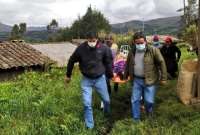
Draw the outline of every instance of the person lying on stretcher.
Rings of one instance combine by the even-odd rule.
[[[114,59],[113,69],[114,77],[113,78],[113,82],[123,83],[127,81],[126,80],[125,81],[123,76],[124,76],[125,65],[126,63],[126,57],[122,55],[124,54],[118,54],[116,57],[115,61]]]

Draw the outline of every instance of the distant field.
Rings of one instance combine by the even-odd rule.
[[[9,34],[9,32],[0,32],[0,40],[5,41],[3,40],[8,40]]]
[[[46,31],[29,31],[27,32],[26,32],[24,37],[25,41],[30,42],[47,42],[48,40],[48,32]],[[10,33],[8,32],[0,32],[0,40],[5,41],[3,40],[8,40],[9,36]]]

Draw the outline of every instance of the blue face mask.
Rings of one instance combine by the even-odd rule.
[[[144,44],[136,44],[136,50],[140,51],[144,51],[146,47],[146,46],[145,42]]]
[[[161,43],[159,42],[153,42],[154,47],[155,46],[157,46]]]

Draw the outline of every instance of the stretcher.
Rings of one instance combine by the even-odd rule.
[[[130,48],[130,46],[128,45],[122,45],[120,48],[119,53],[117,54],[115,59],[114,60],[113,68],[114,76],[112,79],[113,84],[114,83],[118,83],[122,84],[127,82],[128,80],[129,82],[129,79],[125,80],[123,79],[125,67],[125,65],[128,55]]]

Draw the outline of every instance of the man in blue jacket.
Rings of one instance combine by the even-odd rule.
[[[107,114],[111,113],[110,112],[110,100],[107,88],[106,79],[105,74],[111,78],[113,76],[112,69],[112,54],[110,48],[102,44],[98,41],[97,36],[97,35],[93,33],[89,33],[87,36],[87,41],[82,44],[78,47],[77,48],[70,58],[67,67],[66,77],[65,80],[66,82],[70,82],[73,68],[75,63],[79,63],[79,67],[82,74],[82,78],[81,85],[82,93],[84,108],[84,113],[85,123],[87,128],[91,129],[95,126],[94,125],[92,106],[92,92],[93,88],[95,89],[102,99],[102,100],[104,104],[104,112]]]

